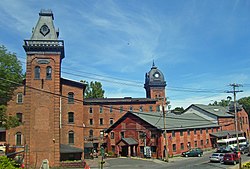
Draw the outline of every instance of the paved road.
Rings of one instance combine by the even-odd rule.
[[[104,165],[103,169],[132,169],[130,168],[137,169],[152,169],[183,169],[233,169],[238,168],[238,164],[234,166],[235,165],[226,165],[218,163],[210,163],[209,160],[209,156],[210,156],[212,152],[206,152],[203,157],[187,157],[189,158],[181,157],[176,157],[172,159],[170,158],[168,163],[162,161],[157,159],[145,159],[127,158],[123,158],[105,159],[106,163]],[[245,155],[242,155],[243,162],[245,161],[249,161],[250,157]],[[92,167],[90,163],[91,169],[100,169],[100,165],[92,165]],[[99,159],[94,159],[97,160]]]

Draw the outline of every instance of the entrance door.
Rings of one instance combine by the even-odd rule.
[[[128,146],[122,146],[122,149],[121,156],[126,156],[127,158],[128,154]]]

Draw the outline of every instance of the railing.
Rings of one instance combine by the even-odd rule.
[[[50,46],[55,47],[63,47],[64,45],[64,41],[62,40],[24,40],[24,46],[31,46],[35,47],[37,46],[41,47],[39,46],[43,46],[47,47],[45,46],[52,47]]]

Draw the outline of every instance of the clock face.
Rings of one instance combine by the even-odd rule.
[[[156,72],[154,75],[155,78],[159,78],[160,76],[160,74]]]

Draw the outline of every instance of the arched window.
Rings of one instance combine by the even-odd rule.
[[[68,95],[68,103],[74,103],[74,93],[73,92],[69,92]]]
[[[35,73],[34,71],[35,75],[35,79],[40,79],[40,67],[38,66],[35,67]]]
[[[47,66],[46,71],[46,79],[52,79],[52,70],[51,66]]]
[[[22,141],[22,133],[21,132],[17,132],[16,135],[16,145],[19,146],[21,145]]]
[[[89,137],[93,137],[93,130],[89,130]]]
[[[22,93],[18,93],[17,96],[17,103],[23,103],[23,94]]]
[[[68,123],[74,123],[74,113],[73,112],[69,112],[68,115]]]
[[[68,136],[68,143],[70,144],[74,144],[74,132],[73,131],[69,131]]]

